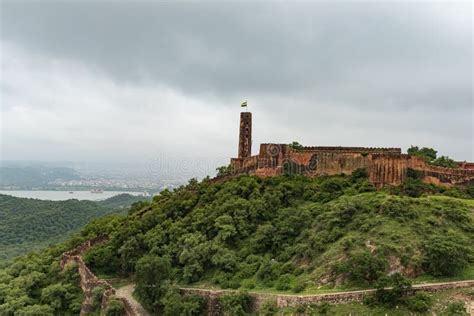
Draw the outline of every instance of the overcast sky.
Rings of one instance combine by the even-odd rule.
[[[13,160],[129,161],[141,164],[174,157],[209,160],[212,167],[237,154],[239,103],[246,99],[253,114],[254,154],[261,142],[287,143],[295,140],[305,145],[370,146],[407,147],[412,144],[431,147],[458,160],[474,160],[473,145],[472,8],[470,3],[389,3],[259,2],[176,2],[170,3],[113,1],[95,2],[1,1],[1,159]]]

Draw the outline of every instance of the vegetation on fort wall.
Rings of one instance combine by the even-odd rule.
[[[426,162],[435,166],[450,168],[455,168],[459,167],[457,163],[452,159],[447,156],[443,156],[437,157],[437,151],[432,148],[426,147],[419,148],[418,146],[411,146],[407,151],[407,153],[414,156],[418,156],[424,159]]]
[[[82,227],[94,218],[114,213],[124,212],[133,203],[144,199],[142,197],[138,197],[127,194],[122,194],[100,202],[86,201],[81,201],[74,199],[63,201],[49,201],[34,199],[21,198],[0,194],[0,265],[14,257],[65,239],[73,232]]]

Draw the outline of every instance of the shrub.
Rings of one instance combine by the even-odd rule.
[[[454,275],[466,267],[472,260],[472,249],[462,237],[452,233],[448,233],[444,235],[436,235],[427,240],[424,245],[425,257],[423,261],[423,268],[429,273],[435,276],[450,276]]]
[[[197,296],[182,296],[179,292],[178,287],[170,287],[167,292],[165,296],[161,299],[161,303],[163,306],[163,316],[170,316],[181,315],[194,316],[203,315],[205,310],[205,299],[201,297]]]
[[[360,179],[367,179],[368,177],[368,173],[366,169],[364,168],[359,168],[355,170],[354,170],[351,175],[351,179],[352,181],[356,181]]]
[[[105,311],[105,315],[108,316],[122,316],[125,310],[124,305],[122,301],[117,299],[111,299],[108,304]]]
[[[244,280],[241,282],[241,286],[245,289],[254,289],[256,286],[255,281],[250,279],[246,279],[248,280]]]
[[[287,274],[281,276],[276,282],[275,286],[276,290],[283,291],[289,290],[291,287],[290,282],[291,284],[291,276]]]
[[[454,302],[456,303],[451,303],[447,306],[446,310],[441,313],[442,316],[468,316],[468,314],[466,311],[464,304],[461,302]]]
[[[344,263],[338,266],[337,270],[339,270],[339,272],[348,273],[351,280],[355,282],[371,283],[378,280],[385,272],[388,266],[388,262],[385,258],[381,256],[376,254],[372,254],[366,251],[367,252],[363,252],[352,254],[348,260]]]
[[[304,314],[306,312],[307,306],[305,305],[300,305],[296,307],[296,313],[300,314]]]
[[[412,287],[410,282],[398,273],[389,277],[385,277],[380,280],[376,284],[377,289],[372,299],[372,302],[369,298],[369,304],[372,303],[381,305],[394,306],[403,303],[406,298],[412,293]],[[392,287],[388,290],[387,287]]]
[[[236,316],[247,315],[250,311],[250,307],[252,299],[250,295],[241,291],[240,293],[226,295],[220,298],[220,304],[222,312],[226,316]]]
[[[298,282],[293,286],[292,291],[292,292],[297,293],[301,293],[306,287],[305,283],[303,282]]]
[[[93,306],[95,309],[100,308],[102,300],[103,292],[104,294],[104,288],[101,286],[97,286],[99,287],[95,287],[92,291]]]
[[[405,301],[405,306],[412,311],[419,313],[423,313],[429,311],[430,307],[431,309],[432,301],[431,299],[427,294],[423,293],[417,293],[411,297],[407,297]]]
[[[416,179],[408,178],[402,183],[401,189],[402,193],[408,196],[413,197],[419,197],[425,192],[426,186],[420,179]]]
[[[329,313],[331,306],[328,302],[322,302],[321,304],[317,305],[317,309],[320,315],[327,315]]]
[[[271,316],[276,314],[278,310],[276,301],[272,300],[266,300],[262,305],[259,311],[258,315],[265,316]]]

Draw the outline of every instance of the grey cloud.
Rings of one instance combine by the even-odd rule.
[[[247,3],[219,3],[95,2],[66,3],[62,2],[4,3],[3,14],[3,37],[44,53],[84,60],[107,71],[118,80],[132,80],[164,82],[188,93],[209,93],[223,96],[272,93],[303,93],[323,99],[340,98],[350,100],[380,99],[387,95],[442,99],[431,104],[445,105],[443,97],[437,86],[456,83],[463,93],[455,93],[453,103],[465,105],[470,82],[469,66],[472,62],[471,32],[453,34],[429,11],[430,3],[419,4],[302,3],[262,2],[257,4]],[[423,87],[432,88],[423,94]]]
[[[472,149],[472,20],[470,3],[436,3],[284,2],[129,2],[125,1],[103,2],[2,2],[1,4],[2,42],[27,52],[30,56],[42,56],[48,60],[67,60],[83,65],[92,85],[106,80],[106,88],[101,93],[111,107],[127,107],[144,115],[135,117],[136,123],[146,119],[146,111],[159,115],[158,109],[150,110],[143,106],[147,99],[159,102],[159,97],[152,92],[156,86],[167,87],[181,96],[168,105],[167,115],[182,115],[183,104],[172,103],[197,100],[220,118],[231,118],[227,111],[243,98],[248,98],[256,113],[256,141],[282,141],[298,139],[306,142],[339,145],[368,145],[407,146],[413,143],[435,147],[460,159],[473,159]],[[174,121],[165,124],[170,141],[158,140],[165,147],[176,141],[185,144],[187,137],[194,131]],[[216,123],[201,133],[229,151],[236,135],[228,131],[218,136],[212,135],[212,128],[223,127]],[[197,138],[192,138],[196,148],[210,149],[211,145]],[[11,96],[13,87],[2,83],[2,94]],[[49,99],[54,99],[52,90],[51,97],[41,99],[35,106],[47,107]],[[146,137],[152,141],[152,126],[146,123]],[[67,98],[76,97],[81,91],[74,91],[61,102],[66,108]],[[64,74],[67,82],[75,74],[68,68]],[[130,95],[121,94],[116,91],[129,91]],[[77,87],[90,88],[85,82]],[[101,96],[93,100],[99,105]],[[77,133],[81,133],[81,126],[76,126]]]

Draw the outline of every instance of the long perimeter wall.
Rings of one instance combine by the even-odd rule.
[[[429,165],[419,157],[402,154],[400,148],[335,147],[307,147],[295,149],[286,144],[261,144],[259,154],[248,157],[231,159],[231,167],[234,174],[252,174],[263,177],[274,176],[285,173],[298,173],[313,176],[344,174],[351,174],[354,170],[362,168],[368,171],[370,181],[377,187],[388,185],[400,185],[407,176],[408,168],[421,172],[425,182],[433,183],[439,185],[450,186],[458,184],[474,183],[474,170],[463,168],[445,168]]]

